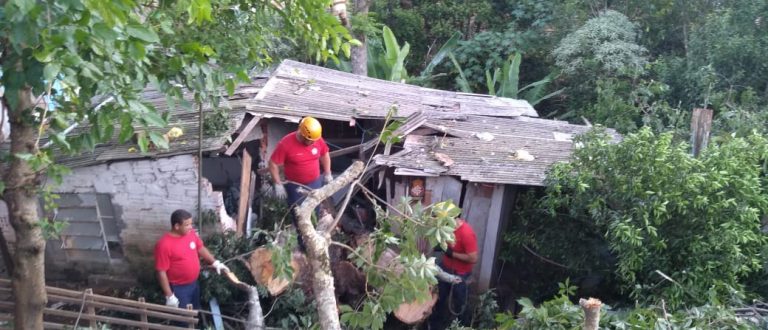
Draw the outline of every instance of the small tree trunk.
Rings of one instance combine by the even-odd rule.
[[[12,160],[4,179],[6,186],[4,198],[8,205],[10,222],[15,231],[16,244],[12,277],[15,302],[15,329],[43,329],[43,313],[46,303],[44,259],[45,243],[38,221],[38,192],[39,178],[28,162],[16,158]],[[18,104],[8,112],[11,125],[11,154],[36,154],[38,150],[36,145],[38,132],[30,118],[33,109],[31,88],[25,88],[18,91]]]
[[[260,302],[258,290],[255,286],[248,286],[248,290],[249,302],[248,302],[251,306],[248,317],[247,322],[247,329],[255,329],[259,330],[264,329],[264,320],[263,311]]]
[[[599,326],[600,317],[600,313],[602,302],[598,299],[593,298],[585,299],[579,299],[579,304],[582,308],[585,314],[583,330],[597,330]]]
[[[361,45],[356,47],[352,47],[351,52],[352,72],[358,75],[367,76],[367,47],[366,34],[359,32],[354,33],[354,37],[361,42]],[[370,0],[355,0],[355,15],[363,16],[368,14],[370,4]]]
[[[321,202],[335,193],[361,175],[364,168],[362,161],[355,161],[343,174],[330,183],[319,189],[311,191],[302,204],[295,210],[298,221],[298,231],[305,242],[310,266],[313,274],[312,279],[312,286],[316,301],[317,309],[322,329],[341,329],[335,296],[335,291],[328,249],[331,241],[330,233],[335,226],[330,224],[325,231],[316,231],[311,222],[311,215],[314,210]],[[326,215],[319,223],[332,223],[333,219],[330,215]]]
[[[248,304],[251,305],[246,323],[246,329],[254,329],[259,330],[264,329],[264,317],[257,288],[242,282],[238,279],[234,273],[225,271],[224,276],[234,285],[248,294]],[[248,266],[247,262],[244,263]]]

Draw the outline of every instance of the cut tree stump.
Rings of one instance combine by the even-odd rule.
[[[421,302],[416,301],[404,302],[395,310],[394,314],[396,318],[405,324],[410,325],[417,324],[424,321],[428,317],[431,315],[433,308],[437,300],[437,296],[431,288],[430,291],[424,293],[425,295],[429,294],[431,297]],[[383,251],[377,263],[378,266],[388,268],[394,267],[394,271],[399,275],[403,270],[402,266],[398,264],[396,266],[396,259],[400,254],[391,249],[388,248]]]
[[[279,279],[275,278],[275,270],[271,260],[272,252],[263,246],[253,252],[248,261],[251,273],[257,283],[266,287],[271,296],[276,296],[281,294],[308,270],[306,257],[301,252],[293,252],[291,263],[294,270],[292,280]],[[346,303],[353,303],[363,296],[366,290],[365,285],[364,274],[349,261],[339,261],[332,265],[337,298]],[[429,297],[420,302],[414,301],[402,303],[393,313],[398,320],[408,325],[419,324],[428,318],[437,300],[437,294],[431,289],[429,293],[424,294]],[[400,274],[403,270],[402,266],[396,263],[396,259],[400,254],[394,250],[387,248],[381,255],[377,262],[378,267],[394,268],[395,273]],[[355,238],[357,246],[365,246],[362,253],[369,258],[373,253],[373,247],[364,235]]]
[[[600,312],[602,303],[599,299],[593,298],[586,299],[580,298],[579,303],[585,313],[583,329],[586,330],[597,330],[599,326],[600,316]]]
[[[280,278],[275,278],[275,271],[274,266],[271,261],[272,253],[270,250],[264,247],[260,247],[253,252],[249,259],[250,271],[255,280],[258,284],[266,287],[271,296],[276,296],[282,294],[299,275],[306,264],[306,259],[304,255],[294,251],[292,255],[291,266],[293,269],[292,279],[288,280]]]
[[[431,291],[431,298],[421,303],[414,302],[404,303],[400,305],[394,313],[395,317],[402,322],[409,325],[418,324],[426,320],[431,314],[433,308],[437,301],[438,295]]]

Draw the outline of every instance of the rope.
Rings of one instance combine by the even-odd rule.
[[[456,284],[451,284],[451,287],[449,292],[448,303],[449,312],[454,316],[457,317],[461,315],[466,311],[467,303],[466,299],[468,294],[468,286],[465,282],[463,278],[461,283],[464,283],[464,295],[465,299],[463,303],[459,312],[458,313],[453,310],[453,301],[454,295],[453,297],[454,288]]]

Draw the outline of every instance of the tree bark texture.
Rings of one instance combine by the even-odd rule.
[[[361,45],[356,47],[352,47],[351,52],[352,72],[358,75],[367,76],[367,43],[365,33],[355,32],[354,37],[361,42]],[[354,15],[363,16],[368,14],[370,4],[370,0],[354,0]]]
[[[238,279],[234,273],[226,271],[224,274],[227,279],[234,285],[248,294],[248,304],[251,306],[249,312],[246,324],[246,329],[260,330],[264,329],[264,319],[263,310],[261,306],[257,288],[242,282]]]
[[[309,262],[312,272],[312,286],[316,301],[317,309],[322,329],[341,329],[335,295],[334,280],[332,274],[331,265],[328,251],[331,239],[330,233],[334,228],[328,228],[323,231],[316,231],[311,222],[311,214],[320,203],[360,176],[364,168],[362,161],[356,161],[340,176],[322,188],[310,192],[302,204],[295,210],[298,221],[298,230],[306,245]],[[326,215],[320,222],[333,221],[331,215]]]
[[[44,258],[45,242],[39,225],[38,204],[38,194],[39,176],[27,162],[14,157],[4,178],[6,185],[4,198],[8,206],[10,223],[15,231],[16,240],[12,278],[15,301],[15,329],[43,329],[43,313],[46,303]],[[37,145],[38,131],[30,117],[34,107],[30,87],[18,91],[19,104],[8,112],[11,125],[11,154],[36,154],[38,150]]]

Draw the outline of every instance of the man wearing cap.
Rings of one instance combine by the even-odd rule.
[[[289,133],[280,140],[272,154],[269,161],[269,171],[273,179],[275,197],[287,200],[289,207],[294,207],[301,203],[305,196],[298,191],[303,186],[313,189],[318,189],[325,183],[332,181],[331,164],[329,149],[322,137],[322,127],[318,120],[312,117],[305,117],[300,122],[297,131]],[[282,165],[287,183],[281,179],[279,169]],[[297,225],[295,216],[291,214],[294,226]],[[299,238],[299,243],[303,250],[303,242]]]

